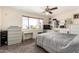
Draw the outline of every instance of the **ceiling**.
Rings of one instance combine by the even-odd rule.
[[[44,11],[44,7],[46,6],[13,6],[13,8],[15,8],[19,10],[21,10],[27,12],[36,14],[46,16],[50,16],[43,13],[42,12]],[[53,11],[53,14],[52,15],[61,13],[62,12],[73,11],[71,10],[79,9],[79,6],[58,6],[58,9]]]

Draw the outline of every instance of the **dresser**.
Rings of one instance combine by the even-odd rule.
[[[21,43],[22,39],[22,32],[20,27],[16,26],[10,26],[8,29],[8,45],[17,44],[17,43]]]
[[[75,24],[72,24],[70,28],[70,33],[73,34],[79,34],[79,25]]]
[[[74,19],[73,24],[70,25],[70,33],[73,34],[79,34],[79,19]]]

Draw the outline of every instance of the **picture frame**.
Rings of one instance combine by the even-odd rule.
[[[74,14],[74,19],[79,19],[79,12],[78,14]]]

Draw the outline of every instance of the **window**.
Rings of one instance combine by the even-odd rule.
[[[28,21],[29,23],[28,17],[22,17],[22,29],[28,29],[29,27]]]
[[[22,28],[25,29],[41,29],[43,26],[43,21],[44,20],[35,18],[27,17],[22,17]]]

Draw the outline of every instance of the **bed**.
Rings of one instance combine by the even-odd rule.
[[[70,34],[62,33],[52,32],[48,32],[50,33],[45,33],[37,35],[36,41],[36,45],[37,45],[43,48],[47,51],[52,53],[53,52],[62,53],[66,53],[79,52],[79,35],[75,34]]]

